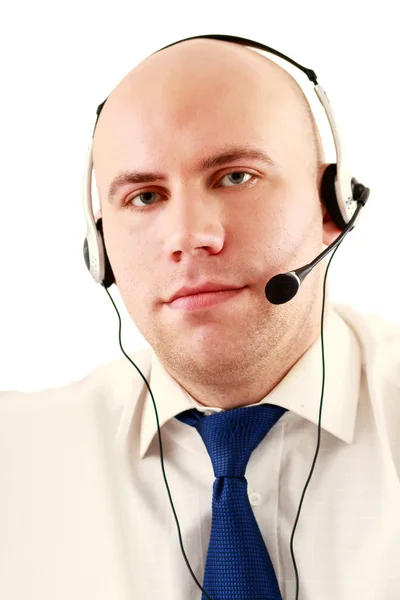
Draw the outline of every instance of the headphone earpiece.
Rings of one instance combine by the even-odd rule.
[[[108,257],[104,239],[103,227],[102,220],[101,216],[96,223],[96,227],[98,232],[100,233],[101,241],[104,251],[104,277],[101,283],[102,287],[108,288],[115,283],[115,277],[110,263]]]
[[[321,196],[324,203],[333,222],[338,226],[340,230],[344,230],[346,226],[345,222],[340,211],[335,186],[335,181],[337,173],[337,163],[331,163],[326,168],[323,174],[321,182]]]

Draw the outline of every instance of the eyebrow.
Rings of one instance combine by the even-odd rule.
[[[277,165],[265,151],[255,147],[246,145],[244,146],[237,146],[226,148],[221,152],[209,156],[201,160],[194,169],[199,172],[224,165],[231,162],[241,159],[257,160],[263,162],[272,167],[277,167]],[[140,183],[152,183],[156,181],[166,181],[167,177],[163,173],[132,170],[130,171],[123,171],[117,174],[113,179],[109,187],[108,194],[108,202],[112,204],[118,191],[124,185]]]

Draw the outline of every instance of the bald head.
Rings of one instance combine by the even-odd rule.
[[[93,150],[94,167],[97,182],[108,155],[118,130],[124,127],[124,120],[133,118],[156,122],[167,116],[172,127],[183,127],[190,122],[195,124],[200,102],[202,110],[208,110],[212,118],[213,107],[225,98],[229,100],[228,90],[242,98],[237,117],[240,121],[242,113],[253,110],[254,101],[265,103],[266,110],[274,96],[279,98],[278,102],[285,106],[287,113],[279,118],[288,120],[288,114],[295,125],[294,136],[300,136],[302,145],[300,158],[305,168],[315,177],[324,160],[323,147],[316,123],[309,104],[301,88],[290,74],[268,58],[249,48],[234,43],[207,39],[197,39],[179,43],[149,56],[127,74],[111,93],[103,108],[96,127]]]

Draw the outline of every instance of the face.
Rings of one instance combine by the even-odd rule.
[[[189,373],[193,380],[228,382],[238,370],[258,363],[296,338],[322,287],[321,268],[314,268],[293,300],[283,305],[271,305],[265,297],[265,285],[271,277],[310,262],[339,231],[335,226],[330,234],[324,227],[318,189],[321,172],[316,176],[309,167],[309,148],[297,101],[288,88],[287,80],[278,67],[267,67],[262,57],[249,57],[238,48],[216,42],[194,42],[168,49],[142,63],[112,94],[104,107],[95,135],[94,158],[96,180],[101,201],[105,243],[121,297],[136,326],[172,374]],[[244,289],[223,303],[192,311],[172,308],[167,301],[181,286],[194,286],[206,282],[218,282]],[[255,148],[267,154],[274,163],[269,164],[258,158],[245,157],[201,169],[198,164],[206,157],[244,146]],[[127,183],[117,189],[112,202],[107,201],[108,188],[118,172],[131,170],[160,173],[165,177],[150,183]]]

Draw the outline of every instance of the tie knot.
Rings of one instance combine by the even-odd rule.
[[[208,451],[213,467],[215,477],[240,477],[244,476],[248,462],[252,453],[265,436],[287,409],[271,404],[262,404],[257,406],[241,407],[206,416],[196,409],[190,409],[179,414],[175,417],[181,421],[195,427],[200,435]]]

